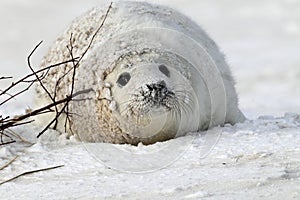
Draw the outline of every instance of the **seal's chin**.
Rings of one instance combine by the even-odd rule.
[[[172,109],[163,105],[160,106],[152,107],[148,113],[146,114],[153,115],[160,115],[164,114],[168,112],[171,112],[172,110]]]

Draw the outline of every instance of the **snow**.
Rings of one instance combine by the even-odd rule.
[[[299,143],[300,139],[299,129],[300,121],[300,116],[295,114],[289,114],[281,118],[265,117],[233,126],[222,127],[222,135],[212,151],[204,159],[201,153],[203,138],[196,133],[187,137],[195,137],[191,143],[188,150],[171,165],[147,172],[122,171],[128,167],[120,165],[118,170],[108,168],[92,154],[88,153],[84,145],[78,142],[66,139],[51,130],[32,146],[23,149],[18,153],[20,157],[9,167],[0,172],[1,179],[6,180],[25,171],[64,164],[64,167],[50,171],[38,173],[22,177],[10,183],[6,183],[0,187],[2,199],[52,199],[54,194],[58,197],[69,199],[82,199],[93,198],[97,199],[108,198],[142,199],[169,199],[196,199],[201,198],[224,199],[248,199],[267,198],[279,199],[283,197],[290,199],[299,199],[300,175],[300,161],[299,157],[300,151]],[[141,148],[145,151],[152,152],[154,147],[139,146],[133,147],[127,145],[123,147],[135,152]],[[18,130],[24,135],[37,131],[32,127],[28,127],[27,131]],[[3,148],[7,151],[16,151],[14,144]],[[154,145],[156,150],[160,150],[160,146],[167,146],[169,142]],[[112,148],[112,144],[98,144],[99,148],[108,145]],[[185,137],[176,139],[179,143],[184,141]],[[135,166],[140,163],[125,163]],[[119,156],[112,153],[111,156]],[[166,159],[161,155],[162,160]]]
[[[300,50],[300,2],[293,0],[251,0],[246,1],[226,0],[187,0],[161,0],[156,2],[167,4],[178,9],[191,17],[204,27],[225,53],[237,83],[237,88],[240,98],[240,107],[249,120],[242,124],[213,129],[209,134],[195,133],[173,140],[148,146],[140,145],[136,147],[125,145],[97,144],[96,152],[92,145],[79,143],[74,137],[69,139],[50,129],[40,140],[35,137],[40,129],[32,125],[17,128],[13,131],[34,144],[19,143],[0,147],[0,167],[16,156],[20,155],[14,162],[0,172],[0,182],[27,171],[61,165],[65,167],[23,176],[11,182],[0,185],[0,199],[102,199],[106,198],[117,199],[300,199],[300,115],[294,113],[300,113],[300,58],[298,54]],[[26,65],[26,56],[41,39],[45,40],[43,47],[37,53],[33,59],[36,66],[55,37],[62,32],[71,20],[91,7],[100,3],[95,0],[80,1],[76,0],[53,1],[47,0],[41,1],[1,0],[0,5],[0,15],[1,33],[0,44],[1,75],[12,75],[17,78],[28,72]],[[32,104],[32,94],[28,94],[10,104],[0,108],[0,114],[19,114]],[[100,148],[110,154],[104,158]],[[3,80],[0,84],[2,88],[9,83]]]

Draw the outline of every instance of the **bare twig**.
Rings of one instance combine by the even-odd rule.
[[[40,77],[39,77],[31,66],[31,62],[30,61],[31,57],[36,50],[42,43],[42,40],[33,50],[29,55],[27,59],[28,66],[32,72],[35,76],[37,80],[42,88],[46,93],[53,103],[55,103],[55,97],[53,97],[44,85],[41,80]],[[55,129],[58,122],[58,118],[56,118],[55,123],[55,127],[54,127]],[[54,106],[56,113],[58,113],[58,109],[57,106]],[[75,62],[73,57],[72,56],[72,60],[73,64]]]
[[[11,127],[19,126],[32,123],[34,120],[29,120],[31,121],[22,122],[13,124]]]
[[[71,125],[71,119],[69,113],[69,105],[67,102],[66,109],[66,117],[64,125],[65,131],[66,133],[67,131],[67,124],[69,123],[70,130],[73,135],[73,133]],[[71,96],[73,95],[75,82],[76,68],[77,66],[75,62],[73,62],[73,70],[72,79],[71,90],[70,94]],[[73,52],[73,41],[72,43],[73,38],[73,34],[71,34],[70,39],[70,47],[67,46],[69,53],[72,59],[74,57]]]
[[[93,35],[89,43],[84,51],[78,60],[76,64],[73,61],[73,68],[66,73],[69,73],[72,69],[73,71],[72,79],[71,92],[69,96],[70,97],[71,97],[65,104],[61,110],[60,112],[56,112],[56,115],[54,119],[39,133],[37,137],[40,137],[46,130],[50,128],[53,123],[55,123],[62,113],[66,113],[67,115],[67,120],[71,120],[70,119],[68,115],[68,111],[69,103],[72,99],[74,89],[76,69],[79,65],[81,61],[84,57],[93,44],[94,40],[99,32],[103,26],[105,22],[112,7],[112,2],[111,2],[102,21],[102,22]],[[71,58],[73,58],[73,50],[72,35],[71,33],[70,40],[70,47],[67,47],[69,51]],[[67,126],[65,122],[65,124],[65,129]],[[71,132],[73,131],[70,128]],[[63,75],[64,76],[67,74]]]
[[[87,47],[80,58],[79,59],[78,63],[77,64],[81,61],[90,48],[92,44],[93,43],[95,38],[100,30],[101,30],[104,25],[105,22],[112,7],[113,2],[111,2],[107,10],[103,20],[102,21],[102,22],[96,31],[93,35],[92,38],[89,43]]]
[[[5,142],[2,143],[1,141],[0,146],[2,146],[14,143],[16,142],[14,139],[13,141]],[[1,134],[2,134],[2,133],[1,132]]]
[[[4,169],[14,162],[18,157],[19,156],[16,156],[7,163],[1,167],[0,166],[0,171]]]
[[[0,96],[7,93],[9,91],[13,88],[21,83],[27,82],[26,80],[36,75],[33,73],[31,74],[30,74],[24,77],[17,81],[12,83],[9,87],[8,86],[5,90],[1,91]],[[70,63],[74,61],[72,60],[69,60],[59,63],[51,65],[36,71],[35,74],[39,73],[50,70],[50,69],[60,66],[64,66],[64,64]],[[79,57],[74,58],[77,60]]]
[[[50,93],[45,87],[40,78],[34,70],[31,65],[30,58],[31,60],[31,57],[33,54],[42,43],[44,41],[42,41],[37,45],[36,46],[29,55],[27,59],[27,62],[28,66],[32,72],[35,76],[37,81],[38,81],[40,85],[47,94],[52,101],[55,102],[55,100]],[[72,62],[74,62],[73,59]]]
[[[0,130],[3,130],[8,128],[12,126],[18,122],[19,122],[30,117],[38,115],[42,112],[46,111],[44,110],[48,110],[51,108],[55,106],[69,101],[73,98],[79,95],[91,92],[92,91],[94,91],[91,89],[86,89],[88,90],[84,90],[74,93],[73,96],[67,96],[67,97],[63,99],[47,105],[43,107],[32,111],[23,115],[17,116],[14,118],[13,118],[6,123],[2,124],[0,124]]]
[[[32,145],[33,143],[26,140],[18,134],[15,132],[9,129],[7,129],[7,132],[13,136],[14,137],[20,140],[21,142],[26,143]]]
[[[0,183],[0,185],[2,185],[8,182],[10,182],[22,176],[23,176],[39,172],[44,171],[46,171],[58,168],[64,167],[64,165],[60,165],[58,166],[57,166],[46,168],[35,170],[25,172],[14,177]]]
[[[3,131],[1,131],[0,134],[0,144],[3,145],[10,144],[16,142],[12,137]],[[4,136],[6,138],[4,142]],[[7,141],[8,140],[10,141]]]
[[[55,64],[41,69],[35,72],[31,67],[30,62],[30,57],[36,49],[41,43],[39,43],[36,47],[30,54],[28,58],[28,60],[32,73],[24,77],[16,82],[14,82],[8,87],[4,90],[0,92],[0,96],[5,94],[11,96],[0,103],[0,107],[12,99],[27,91],[32,87],[35,82],[39,82],[44,78],[45,78],[50,69],[71,62],[75,62],[73,61],[79,59],[74,57],[70,60]],[[9,116],[5,117],[0,116],[0,145],[5,145],[10,144],[16,142],[15,140],[10,137],[6,134],[5,135],[5,130],[12,127],[27,124],[32,122],[34,120],[32,120],[25,122],[20,123],[21,120],[29,118],[28,114],[26,114],[17,117],[11,118]],[[19,91],[12,95],[8,93],[11,90],[16,86],[21,84],[22,83],[26,83],[28,84],[25,88],[20,91]],[[36,113],[36,115],[45,113],[51,111],[50,106],[49,110],[44,110],[39,113]],[[4,141],[3,138],[4,136],[10,139],[10,141]],[[31,80],[27,80],[32,77],[35,76],[36,78]],[[29,113],[29,115],[34,116],[35,116],[34,113]],[[39,76],[38,73],[43,73]],[[54,105],[59,105],[57,104],[51,104]],[[9,78],[11,77],[6,77]]]
[[[14,78],[12,77],[0,77],[0,80],[9,79]]]
[[[5,100],[4,101],[0,103],[0,106],[4,104],[10,100],[23,93],[27,91],[31,88],[34,83],[35,82],[31,82],[26,88],[20,91],[13,95],[9,95],[11,96]]]
[[[63,102],[70,102],[72,99],[72,98],[82,94],[88,93],[93,91],[93,89],[89,89],[81,91],[80,91],[76,93],[73,94],[73,96],[67,96],[64,100],[63,98]],[[47,130],[48,130],[55,121],[55,119],[54,119],[38,134],[37,138],[38,138]],[[67,103],[66,103],[59,113],[57,113],[57,118],[63,113],[64,113],[65,108],[66,110]],[[58,101],[55,103],[60,103],[62,100]]]
[[[81,91],[75,92],[75,79],[76,73],[81,61],[85,56],[88,51],[91,47],[97,35],[103,26],[112,7],[112,2],[108,8],[101,23],[92,36],[89,42],[80,57],[75,57],[73,53],[73,34],[71,34],[69,47],[67,46],[71,59],[69,60],[45,67],[36,71],[35,71],[31,65],[31,57],[42,43],[42,41],[36,45],[27,58],[27,63],[32,73],[24,77],[15,82],[12,82],[10,86],[3,90],[0,90],[0,96],[4,95],[9,95],[11,96],[0,103],[0,107],[12,99],[24,93],[32,87],[34,83],[38,83],[41,87],[46,93],[51,100],[49,104],[40,108],[30,111],[25,114],[13,117],[4,117],[0,116],[0,145],[10,144],[11,143],[16,142],[13,138],[6,134],[9,128],[26,124],[31,123],[30,117],[40,115],[51,112],[55,112],[55,116],[41,132],[36,136],[39,137],[47,130],[51,127],[56,128],[59,118],[62,114],[66,114],[65,128],[66,130],[69,123],[71,132],[71,121],[72,123],[71,117],[76,113],[71,113],[70,110],[69,103],[72,101],[77,101],[88,100],[92,98],[85,98],[74,99],[75,97],[80,95],[89,93],[95,91],[92,89],[86,89]],[[43,81],[47,76],[52,68],[64,66],[72,62],[72,67],[66,72],[60,76],[56,83],[53,93],[48,90],[44,85]],[[71,77],[71,90],[69,94],[67,94],[65,98],[61,99],[56,99],[56,96],[60,82],[68,73],[72,72]],[[21,84],[27,84],[22,90],[10,95],[9,93],[11,90]],[[1,77],[0,80],[8,79],[13,77]],[[28,120],[29,121],[21,122],[24,120]]]

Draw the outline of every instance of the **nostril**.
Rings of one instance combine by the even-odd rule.
[[[148,84],[146,84],[147,88],[151,91],[154,89]]]
[[[158,83],[158,84],[165,87],[166,85],[165,81],[163,80]]]

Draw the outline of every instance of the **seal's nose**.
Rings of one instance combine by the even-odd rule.
[[[169,90],[165,81],[161,80],[158,81],[154,83],[146,84],[142,87],[141,88],[140,95],[136,95],[138,98],[141,94],[142,95],[142,99],[141,97],[136,100],[141,102],[140,104],[146,106],[144,107],[149,109],[147,111],[148,113],[151,109],[149,108],[162,108],[170,110],[172,107],[176,99],[175,97],[175,93]]]
[[[150,92],[154,91],[156,92],[160,91],[164,91],[167,90],[166,84],[165,81],[159,81],[158,83],[146,84],[146,86]]]
[[[146,86],[148,89],[149,90],[152,102],[158,105],[160,105],[163,100],[165,99],[168,92],[165,81],[158,81],[160,82],[150,84],[146,84]]]

